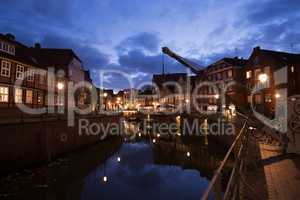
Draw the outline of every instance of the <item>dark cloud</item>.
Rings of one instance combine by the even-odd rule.
[[[133,50],[144,50],[150,52],[157,52],[159,49],[160,45],[160,41],[159,37],[155,34],[153,33],[143,32],[129,37],[120,42],[120,43],[121,44],[117,45],[116,50],[121,53],[127,52]]]
[[[298,14],[298,13],[300,9],[300,5],[299,0],[269,0],[267,1],[263,1],[250,3],[250,5],[245,6],[245,10],[246,8],[248,12],[249,13],[247,17],[251,22],[257,24],[269,22],[273,20],[293,17]]]
[[[81,44],[80,40],[78,40],[61,36],[46,34],[43,38],[41,42],[43,47],[52,48],[69,48],[74,50],[74,51],[80,58],[84,63],[85,66],[91,69],[100,68],[107,66],[109,62],[108,55],[86,44],[85,43]]]

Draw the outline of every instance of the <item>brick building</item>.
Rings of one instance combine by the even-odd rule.
[[[0,107],[16,107],[16,104],[20,103],[24,103],[29,107],[40,107],[44,106],[46,102],[45,97],[47,93],[47,75],[46,77],[47,70],[27,51],[28,49],[26,46],[16,41],[14,36],[9,34],[6,35],[0,34],[0,62],[1,66],[0,71]],[[21,85],[17,87],[14,86],[17,80],[24,81]]]
[[[154,85],[158,91],[155,93],[158,95],[159,99],[159,103],[161,107],[168,106],[176,107],[181,106],[183,106],[189,103],[189,96],[191,89],[191,84],[189,76],[185,73],[173,73],[171,74],[157,74],[153,75],[153,80],[151,81],[155,84]]]
[[[195,78],[195,86],[200,85],[205,81],[211,84],[204,84],[200,88],[196,89],[196,94],[205,95],[207,97],[202,98],[197,101],[198,109],[206,111],[215,111],[220,110],[221,102],[220,98],[224,93],[225,101],[223,107],[232,111],[237,108],[246,106],[246,99],[244,94],[243,79],[243,71],[246,64],[247,60],[234,57],[236,58],[224,58],[208,66],[202,70],[200,75]],[[192,89],[195,90],[195,88]]]
[[[262,49],[259,47],[255,47],[252,52],[249,58],[249,61],[244,71],[244,78],[247,89],[247,97],[249,105],[252,102],[256,110],[268,116],[274,116],[276,101],[282,98],[288,97],[296,94],[300,94],[300,71],[299,73],[300,65],[300,54],[295,54],[283,52]],[[260,85],[258,84],[263,84],[263,88],[251,95],[251,93],[255,87],[255,85]]]
[[[68,83],[78,83],[82,81],[86,81],[92,84],[92,80],[90,77],[89,72],[84,69],[82,62],[76,54],[70,49],[60,49],[42,48],[40,44],[37,44],[33,47],[29,47],[17,41],[13,35],[9,34],[0,34],[0,107],[12,108],[16,108],[16,104],[23,103],[29,107],[37,107],[52,106],[56,108],[65,106],[64,110],[71,101],[68,98]],[[81,106],[85,106],[89,104],[88,99],[88,92],[84,89],[79,88],[74,96],[75,100],[74,105]],[[19,86],[16,86],[16,81],[23,83]],[[53,98],[48,98],[49,95],[53,95]],[[50,73],[51,69],[53,73]]]

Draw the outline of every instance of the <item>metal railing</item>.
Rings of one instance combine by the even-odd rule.
[[[222,200],[237,199],[237,195],[239,195],[240,177],[241,172],[244,166],[243,155],[247,147],[247,143],[249,134],[249,130],[253,129],[248,127],[248,117],[246,117],[242,127],[238,134],[225,156],[217,170],[216,170],[212,179],[211,180],[209,185],[206,190],[202,196],[201,200],[208,200],[211,193],[214,193],[214,199],[219,200],[224,199]],[[233,153],[235,157],[235,160],[233,168],[230,175],[229,181],[228,181],[224,195],[222,196],[221,182],[222,174],[224,167]]]

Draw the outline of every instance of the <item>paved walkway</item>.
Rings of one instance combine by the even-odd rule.
[[[300,200],[300,158],[294,155],[290,155],[288,154],[284,155],[277,151],[271,150],[267,150],[264,145],[259,145],[261,157],[262,164],[264,171],[266,179],[266,184],[268,192],[268,196],[270,200]]]

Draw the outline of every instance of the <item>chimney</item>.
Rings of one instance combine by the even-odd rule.
[[[41,44],[39,43],[35,43],[34,46],[34,48],[39,49],[41,48]]]
[[[258,46],[254,48],[254,51],[259,51],[261,49],[260,46]]]
[[[5,35],[7,39],[8,38],[10,40],[14,41],[15,40],[15,36],[13,34],[9,33],[8,33]]]

